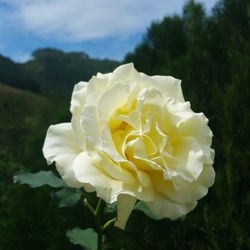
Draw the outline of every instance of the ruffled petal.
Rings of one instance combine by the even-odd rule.
[[[100,166],[102,171],[115,180],[121,181],[124,183],[133,183],[135,182],[135,178],[134,177],[126,168],[122,168],[119,163],[117,163],[113,161],[107,156],[101,152],[99,154],[95,154],[93,157],[94,160],[98,162],[99,166]]]
[[[99,95],[101,95],[107,90],[109,86],[108,83],[111,76],[111,74],[104,74],[98,73],[97,76],[93,76],[90,80],[87,89],[87,96],[91,95],[93,93],[99,93]]]
[[[208,126],[207,124],[209,120],[205,117],[203,113],[198,113],[200,114],[194,114],[187,119],[180,122],[178,129],[178,133],[182,135],[183,136],[191,136],[195,138],[200,145],[203,151],[204,155],[204,159],[205,163],[210,165],[213,164],[214,156],[214,152],[215,151],[210,148],[212,141],[212,136],[213,136],[212,132]]]
[[[131,89],[129,85],[127,84],[122,84],[118,83],[104,93],[101,97],[98,106],[98,111],[99,119],[102,121],[108,121],[111,115],[123,105],[127,102],[127,100],[129,93]]]
[[[198,180],[186,185],[183,188],[176,190],[173,185],[169,185],[166,190],[166,194],[171,200],[182,203],[190,202],[195,200],[199,200],[200,199],[206,195],[208,191],[208,188],[212,186],[214,184],[215,176],[215,172],[213,168],[214,167],[207,165],[209,166],[204,166],[204,168],[201,174],[198,179]]]
[[[170,76],[152,76],[152,79],[158,83],[156,84],[158,84],[164,88],[167,86],[166,93],[167,96],[170,96],[181,102],[183,102],[185,101],[183,95],[181,85],[181,80],[175,78]]]
[[[174,184],[173,184],[171,180],[165,180],[162,178],[162,174],[158,173],[152,173],[151,176],[150,176],[154,187],[156,191],[166,197],[170,200],[174,202],[181,203],[187,203],[198,200],[205,196],[208,192],[208,188],[213,185],[215,178],[215,174],[214,169],[210,166],[204,166],[204,168],[202,172],[197,180],[182,186],[181,188],[176,189]]]
[[[85,140],[84,133],[83,129],[81,125],[81,116],[85,102],[86,102],[86,91],[88,84],[87,82],[79,82],[79,83],[75,85],[72,96],[71,101],[70,112],[71,110],[72,116],[71,122],[72,128],[73,130],[76,135],[76,138],[84,151],[85,147]]]
[[[139,80],[140,79],[140,75],[136,70],[134,67],[133,63],[130,63],[122,65],[115,69],[110,80],[113,84],[119,82],[124,82],[133,81],[135,82]]]
[[[83,129],[85,135],[85,140],[86,146],[88,150],[92,150],[94,146],[100,143],[100,139],[101,125],[98,121],[97,115],[97,111],[96,107],[92,105],[86,104],[84,107],[82,116],[81,121],[81,125]]]
[[[72,114],[78,109],[82,109],[82,108],[86,101],[86,92],[88,84],[87,82],[79,82],[79,83],[75,85],[73,91],[72,95],[71,100],[70,110]]]
[[[73,166],[73,170],[76,178],[82,185],[87,184],[91,185],[95,189],[97,196],[101,198],[108,203],[114,203],[117,199],[117,195],[124,189],[122,188],[123,182],[114,179],[108,175],[102,170],[102,166],[100,166],[98,161],[96,160],[94,155],[90,156],[87,152],[83,152],[78,155],[74,161]]]
[[[184,99],[181,86],[181,80],[173,78],[174,77],[168,76],[149,76],[143,73],[140,73],[142,77],[141,80],[142,86],[145,87],[153,87],[158,89],[166,96],[167,96],[171,97],[180,102],[184,102]]]
[[[125,160],[123,156],[121,155],[117,149],[115,144],[114,143],[111,132],[107,123],[106,123],[101,133],[101,137],[100,150],[108,154],[114,161],[119,162],[123,161]]]
[[[178,174],[184,177],[188,180],[193,180],[198,178],[201,173],[202,172],[204,163],[203,158],[203,153],[202,149],[199,144],[194,138],[190,137],[183,137],[183,138],[179,140],[175,143],[174,150],[174,157],[178,160],[176,164],[174,164],[174,168]]]
[[[211,143],[212,133],[207,124],[208,122],[208,120],[203,113],[190,113],[190,116],[186,117],[180,122],[178,128],[183,135],[187,135],[192,136],[198,139],[199,141],[210,145]]]
[[[155,196],[155,200],[151,202],[145,202],[145,203],[152,212],[158,216],[164,218],[168,218],[174,220],[186,214],[192,210],[193,209],[194,209],[197,204],[197,201],[195,201],[187,203],[177,203],[172,201],[168,199],[164,196],[158,193]]]
[[[49,127],[45,140],[43,148],[43,153],[49,165],[55,162],[58,171],[66,183],[71,186],[75,187],[79,187],[82,185],[77,180],[74,175],[72,165],[74,160],[81,151],[81,148],[77,141],[74,133],[71,127],[71,123],[60,123],[62,124],[53,125]]]

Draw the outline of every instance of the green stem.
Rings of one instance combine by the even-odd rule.
[[[100,198],[96,207],[96,209],[93,208],[91,204],[86,200],[88,199],[84,199],[84,204],[90,211],[95,219],[96,223],[96,227],[98,238],[97,246],[97,250],[102,250],[103,236],[103,231],[108,227],[114,222],[115,222],[116,218],[114,218],[108,221],[102,226],[102,220],[101,222],[103,210],[104,208],[105,202]]]
[[[84,202],[84,204],[90,211],[95,218],[96,215],[96,211],[95,210],[87,200],[85,197]]]
[[[101,212],[102,213],[105,203],[100,197],[95,211],[97,217],[100,216]]]
[[[103,226],[103,230],[104,230],[110,226],[110,225],[116,221],[116,218],[112,218],[114,219],[111,219],[104,224]]]
[[[103,236],[103,229],[101,223],[101,217],[105,203],[101,198],[100,198],[97,205],[95,212],[96,225],[98,236],[98,245],[97,250],[102,250]]]

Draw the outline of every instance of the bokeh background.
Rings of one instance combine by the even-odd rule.
[[[71,94],[74,84],[81,80],[86,81],[97,72],[109,72],[122,63],[133,62],[138,70],[151,75],[157,74],[168,75],[181,79],[185,98],[190,101],[194,112],[204,112],[209,119],[209,124],[214,134],[213,145],[216,152],[215,164],[216,180],[208,195],[200,201],[196,209],[181,220],[173,221],[167,220],[153,221],[139,211],[134,211],[129,220],[125,231],[114,229],[109,230],[106,235],[107,249],[145,250],[186,249],[198,250],[215,249],[250,249],[250,85],[250,0],[193,1],[160,1],[110,1],[60,1],[0,0],[0,246],[2,250],[72,250],[81,248],[70,243],[65,235],[68,229],[78,226],[85,228],[92,226],[92,218],[80,201],[72,208],[60,208],[52,196],[53,189],[49,187],[32,189],[25,185],[13,183],[13,175],[20,170],[36,171],[54,169],[47,166],[41,151],[48,125],[70,120],[69,106]]]

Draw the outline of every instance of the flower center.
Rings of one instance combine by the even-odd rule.
[[[165,173],[165,175],[171,178],[171,173],[175,159],[173,155],[173,149],[170,138],[163,132],[158,124],[150,113],[150,112],[145,113],[134,110],[129,113],[120,115],[116,113],[111,118],[109,122],[112,138],[117,150],[120,154],[123,157],[134,165],[139,170],[145,171],[145,172],[158,170]]]

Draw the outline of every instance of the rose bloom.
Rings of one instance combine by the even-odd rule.
[[[143,201],[150,211],[159,217],[165,218],[176,219],[188,213],[197,206],[197,201],[207,194],[209,187],[214,183],[215,175],[213,167],[214,151],[211,147],[212,133],[207,124],[208,120],[203,113],[196,113],[191,110],[190,103],[184,100],[180,81],[170,76],[150,76],[137,72],[132,63],[118,67],[112,73],[104,74],[99,73],[88,82],[80,82],[75,85],[72,96],[70,110],[72,114],[71,122],[49,126],[43,149],[43,153],[49,164],[55,161],[57,169],[68,186],[79,188],[83,187],[87,192],[96,191],[98,197],[109,203],[117,202],[118,217],[115,225],[123,229],[137,199]]]

